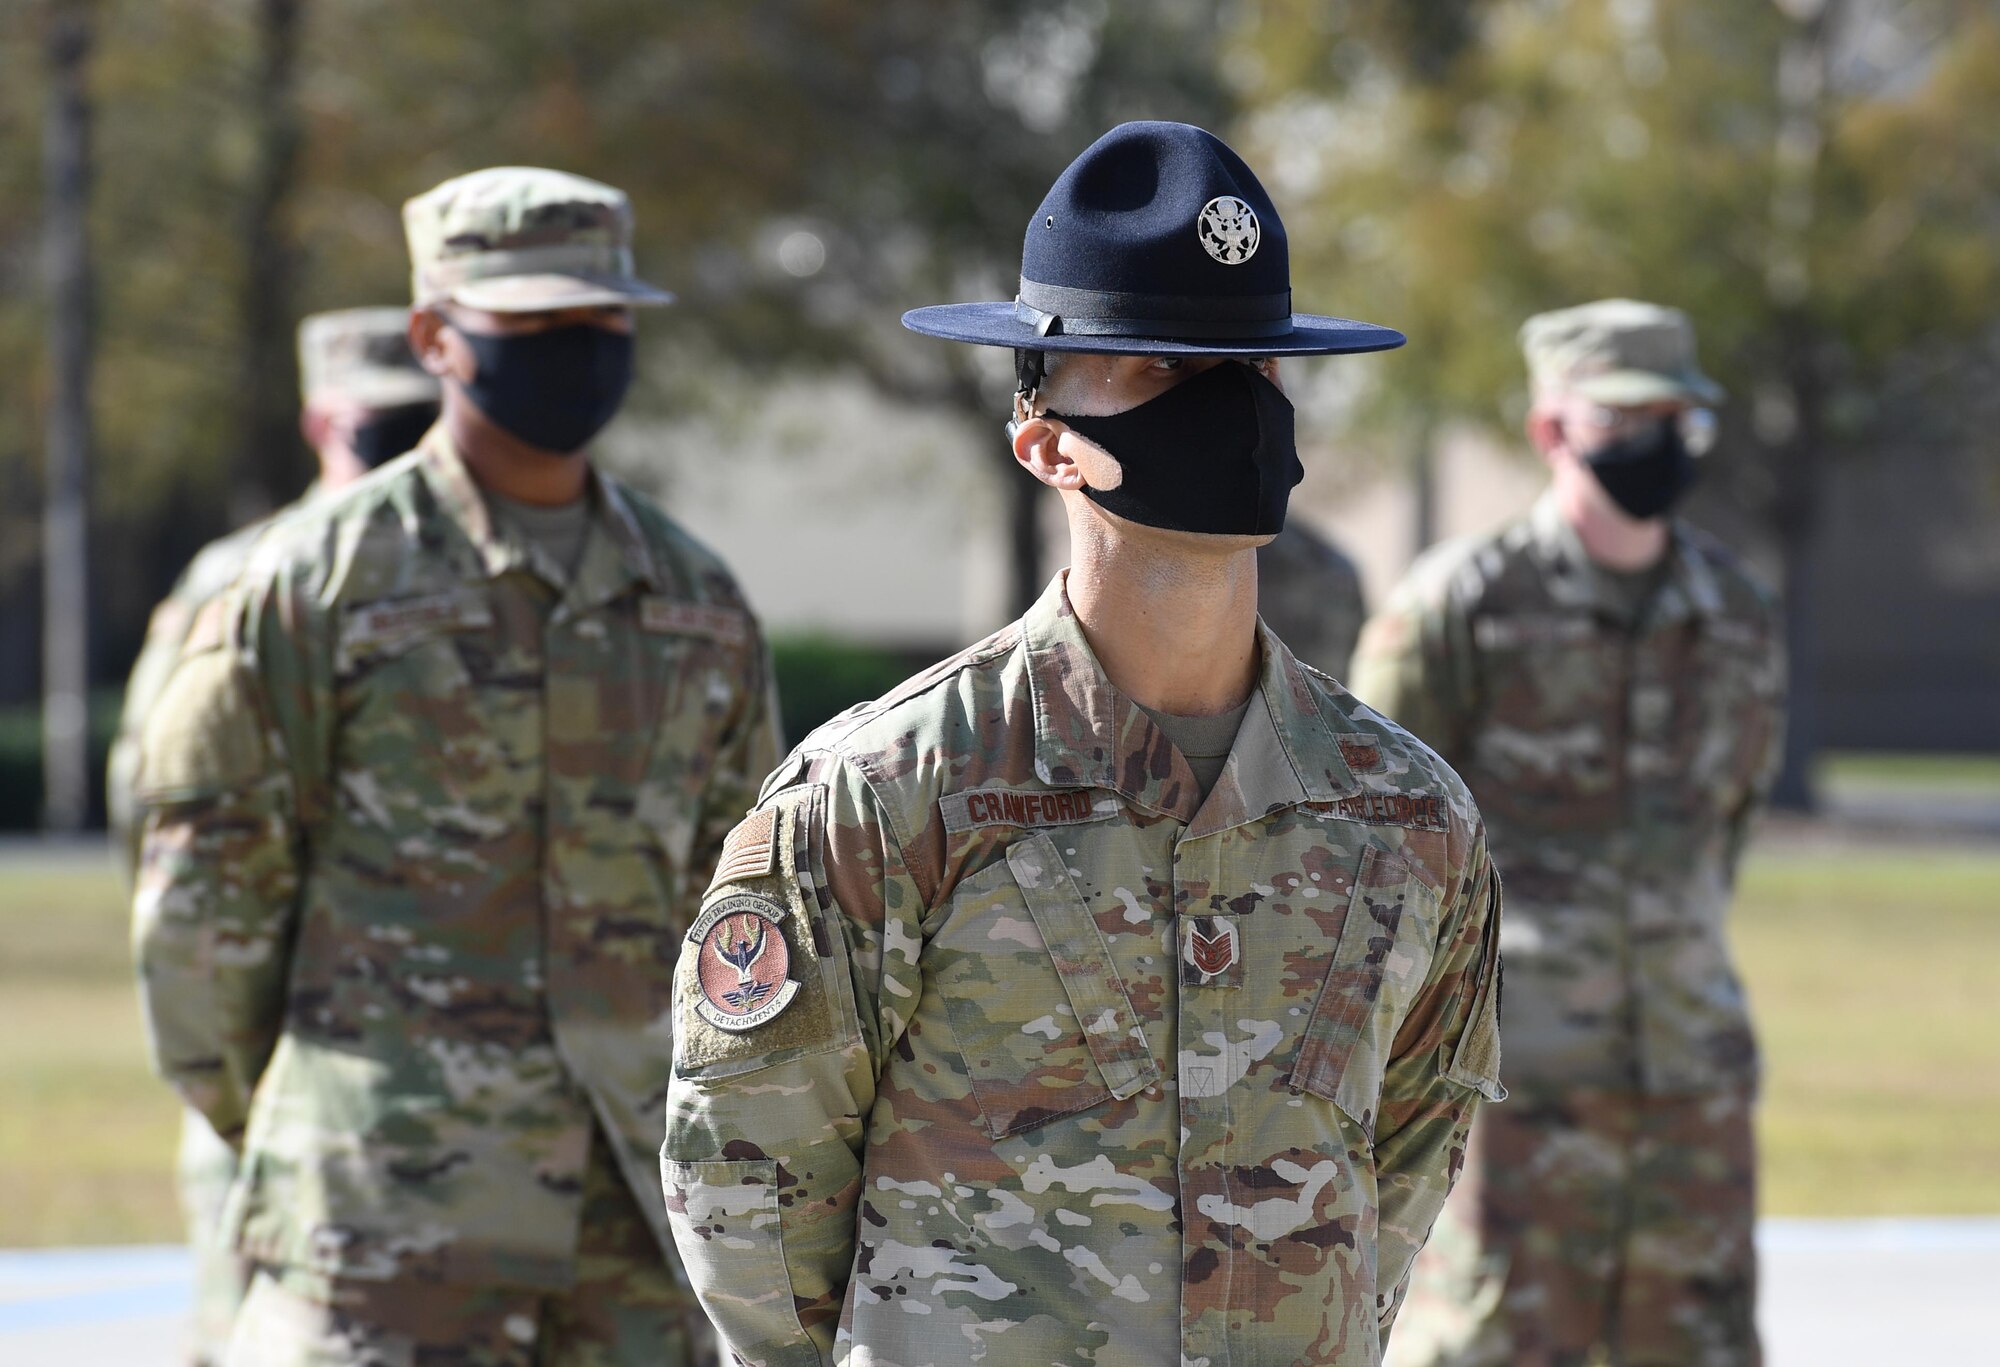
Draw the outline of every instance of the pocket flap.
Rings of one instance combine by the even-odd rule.
[[[1333,1102],[1372,1137],[1390,1048],[1400,1022],[1395,1003],[1385,993],[1386,983],[1420,977],[1429,964],[1417,965],[1412,957],[1421,940],[1435,934],[1440,907],[1438,895],[1416,874],[1408,860],[1396,852],[1372,846],[1363,852],[1341,933],[1290,1079],[1291,1087]]]
[[[1158,1070],[1146,1047],[1142,1029],[1106,943],[1048,834],[1039,834],[1009,846],[1007,859],[1027,906],[1048,949],[1090,1051],[1113,1097],[1127,1099],[1158,1079]]]

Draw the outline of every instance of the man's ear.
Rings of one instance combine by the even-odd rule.
[[[300,410],[299,427],[302,436],[308,446],[315,451],[321,449],[329,434],[331,427],[331,418],[324,410],[315,404],[309,402]]]
[[[1080,490],[1086,481],[1076,462],[1062,450],[1063,438],[1076,439],[1064,423],[1045,416],[1029,416],[1010,424],[1014,458],[1042,484],[1057,489]]]
[[[453,366],[452,350],[444,333],[447,321],[438,310],[430,308],[412,308],[408,326],[408,342],[412,353],[425,371],[440,378],[457,378]]]
[[[1525,432],[1530,442],[1546,461],[1554,462],[1557,452],[1565,448],[1566,438],[1561,417],[1552,407],[1536,404],[1531,408],[1525,423]]]

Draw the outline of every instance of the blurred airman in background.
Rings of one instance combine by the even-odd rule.
[[[1490,535],[1443,545],[1422,557],[1362,636],[1351,684],[1357,694],[1434,745],[1468,782],[1486,818],[1506,890],[1504,1029],[1510,1100],[1479,1117],[1469,1172],[1419,1265],[1395,1362],[1573,1367],[1602,1354],[1630,1367],[1742,1367],[1756,1362],[1752,1109],[1758,1064],[1746,1002],[1723,935],[1738,859],[1776,771],[1784,695],[1781,623],[1772,594],[1724,547],[1672,515],[1701,467],[1721,390],[1697,368],[1692,325],[1678,309],[1610,299],[1529,319],[1520,333],[1534,388],[1527,433],[1552,470],[1550,489],[1528,515]]]
[[[722,844],[777,754],[768,657],[761,631],[726,568],[652,504],[594,468],[587,448],[621,405],[634,370],[634,309],[671,299],[632,274],[630,203],[620,190],[556,171],[503,167],[450,180],[404,207],[414,275],[411,349],[443,387],[443,417],[415,450],[354,487],[304,508],[265,533],[233,588],[200,612],[144,732],[136,787],[144,818],[135,935],[157,1068],[244,1158],[224,1222],[226,1239],[256,1266],[226,1359],[236,1367],[437,1360],[506,1364],[685,1364],[702,1332],[674,1256],[656,1171],[673,1037],[670,1004],[675,951]]]
[[[318,458],[319,476],[294,505],[212,542],[197,553],[150,618],[146,640],[129,678],[107,774],[107,805],[115,838],[134,873],[138,854],[133,789],[143,726],[171,673],[196,614],[237,578],[258,538],[277,518],[345,485],[415,445],[438,416],[439,384],[417,362],[409,347],[407,308],[352,308],[309,316],[298,328],[298,359],[302,392],[301,430]],[[237,1169],[235,1150],[222,1141],[199,1113],[191,1109],[185,1114],[175,1174],[196,1270],[194,1360],[199,1367],[218,1363],[247,1280],[245,1264],[218,1234],[223,1205]],[[256,718],[245,716],[240,724],[255,727]]]

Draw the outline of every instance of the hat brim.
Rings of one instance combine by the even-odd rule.
[[[1013,302],[986,302],[930,306],[906,312],[901,319],[906,328],[924,335],[971,344],[1042,351],[1098,354],[1264,356],[1353,354],[1389,350],[1405,345],[1407,337],[1393,329],[1348,319],[1301,313],[1292,314],[1290,331],[1265,338],[1203,339],[1065,334],[1040,335],[1018,316]]]
[[[1632,369],[1626,369],[1570,379],[1563,387],[1579,397],[1591,402],[1620,407],[1635,407],[1664,402],[1687,401],[1712,404],[1722,402],[1727,394],[1717,383],[1698,372],[1691,371],[1678,375]]]
[[[449,301],[495,313],[541,312],[584,307],[657,307],[673,303],[675,295],[632,277],[583,273],[565,273],[490,277],[466,281],[450,288]]]

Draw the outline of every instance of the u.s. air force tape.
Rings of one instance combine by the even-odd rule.
[[[696,974],[701,996],[693,1007],[703,1020],[720,1030],[741,1034],[771,1021],[787,1009],[799,992],[799,983],[788,978],[792,954],[783,932],[789,909],[771,898],[740,892],[721,898],[706,908],[689,931],[688,940],[699,955]]]

